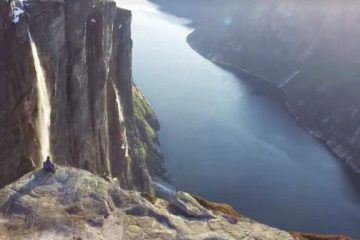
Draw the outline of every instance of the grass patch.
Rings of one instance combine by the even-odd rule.
[[[217,212],[220,212],[229,216],[235,220],[236,222],[240,220],[241,220],[242,216],[235,210],[229,205],[220,203],[216,203],[208,201],[200,197],[193,195],[192,195],[196,200],[198,202],[204,207],[207,209]]]
[[[160,127],[157,119],[155,114],[150,105],[146,100],[141,92],[133,85],[132,94],[133,101],[134,117],[133,122],[135,123],[138,134],[138,138],[137,151],[140,158],[146,161],[151,174],[153,176],[162,177],[160,178],[166,179],[167,174],[164,165],[164,160],[162,155],[155,146],[159,144],[158,139],[157,132]]]
[[[156,131],[153,126],[151,126],[149,122],[149,118],[155,119],[155,115],[151,107],[146,101],[140,92],[134,87],[132,92],[133,96],[134,112],[135,119],[138,127],[139,127],[140,133],[145,141],[148,143],[152,143],[156,137]]]

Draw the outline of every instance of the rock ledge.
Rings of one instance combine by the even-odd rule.
[[[109,182],[84,170],[66,167],[60,167],[56,174],[48,173],[40,170],[29,173],[17,181],[0,190],[0,239],[20,240],[25,239],[97,239],[137,239],[221,239],[225,240],[240,239],[294,239],[289,233],[254,222],[244,217],[239,217],[236,222],[232,221],[222,213],[204,208],[197,200],[187,193],[177,193],[175,199],[167,200],[158,199],[152,203],[136,191],[126,191],[121,189],[117,181]]]

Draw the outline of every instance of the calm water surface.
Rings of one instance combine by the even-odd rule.
[[[289,230],[326,233],[343,233],[360,238],[360,179],[293,121],[284,110],[272,102],[267,93],[258,94],[256,90],[232,74],[222,69],[203,58],[190,48],[186,41],[186,36],[193,30],[186,26],[187,21],[159,12],[155,6],[142,0],[121,1],[121,6],[133,9],[133,35],[134,45],[133,60],[135,81],[145,94],[159,117],[162,128],[160,134],[162,149],[168,162],[168,168],[172,182],[176,187],[205,197],[211,200],[231,204],[240,212],[263,223]]]

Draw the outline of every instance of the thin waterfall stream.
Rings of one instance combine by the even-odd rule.
[[[122,108],[122,106],[120,96],[117,88],[114,83],[113,86],[115,91],[117,108],[118,112],[119,122],[122,127],[122,134],[121,132],[123,144],[121,148],[125,150],[125,157],[129,157],[129,152],[128,154],[129,147],[127,137],[127,131],[125,125],[125,120]]]
[[[51,107],[49,94],[47,86],[46,81],[44,70],[41,63],[37,49],[30,32],[28,28],[28,32],[33,59],[37,80],[36,86],[38,95],[37,107],[38,109],[38,114],[36,122],[36,125],[38,133],[38,137],[40,148],[40,160],[37,161],[37,165],[41,165],[41,162],[46,159],[47,156],[51,155],[50,142],[50,136],[51,114]]]

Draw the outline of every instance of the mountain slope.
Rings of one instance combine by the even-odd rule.
[[[245,78],[255,76],[272,84],[283,91],[290,110],[299,121],[306,128],[315,136],[320,139],[337,155],[358,171],[360,168],[360,157],[359,95],[357,91],[360,85],[360,74],[358,66],[360,61],[360,32],[358,28],[360,8],[359,2],[351,0],[342,1],[338,0],[324,1],[299,1],[293,0],[285,1],[275,0],[243,1],[231,0],[221,1],[217,0],[175,1],[151,0],[160,5],[164,10],[193,20],[194,32],[188,37],[188,41],[193,48],[205,57],[218,64],[228,66],[234,70],[243,74]]]

